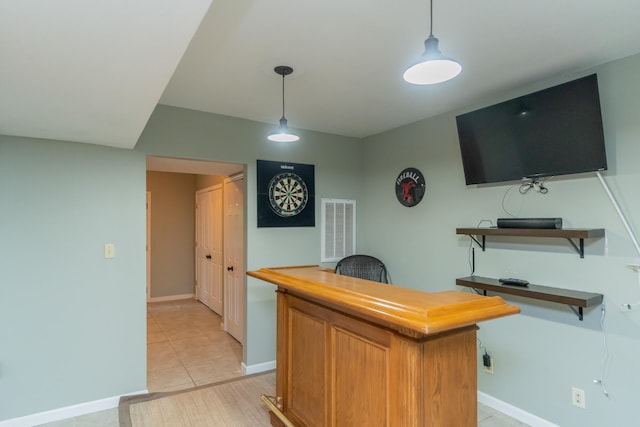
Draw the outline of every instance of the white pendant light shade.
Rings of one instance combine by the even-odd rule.
[[[408,68],[403,75],[404,80],[410,83],[418,85],[425,85],[441,83],[456,77],[462,71],[462,66],[457,61],[443,56],[438,47],[438,39],[433,36],[433,1],[430,1],[430,30],[429,37],[424,41],[425,50],[418,62]]]
[[[290,131],[287,125],[287,119],[283,116],[280,120],[280,125],[278,129],[267,137],[270,140],[276,142],[294,142],[299,140],[298,136],[290,132]]]
[[[406,70],[403,75],[404,80],[410,83],[418,85],[437,84],[451,79],[460,74],[462,67],[457,61],[444,57],[438,49],[438,39],[431,35],[425,42],[425,50],[419,62],[413,65]]]
[[[290,131],[287,125],[287,120],[285,117],[285,108],[284,85],[284,80],[285,76],[290,74],[293,72],[293,68],[286,66],[278,66],[273,69],[277,74],[282,76],[282,116],[280,120],[280,125],[276,131],[267,137],[270,141],[279,142],[294,142],[299,140],[299,137]]]

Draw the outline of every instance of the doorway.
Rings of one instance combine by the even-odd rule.
[[[196,299],[201,300],[205,305],[196,302],[219,317],[219,323],[215,329],[215,333],[221,332],[229,337],[231,341],[243,343],[243,335],[224,332],[224,293],[223,280],[212,287],[203,288],[195,286],[197,282],[205,282],[204,277],[218,276],[226,277],[226,261],[224,257],[223,206],[224,179],[244,172],[244,165],[176,159],[149,157],[147,161],[148,180],[147,184],[154,202],[150,217],[151,228],[148,237],[152,242],[151,248],[149,299],[151,305],[160,302],[168,304],[192,301]],[[154,185],[149,177],[157,172],[171,175],[179,181],[186,195],[192,213],[183,215],[184,222],[191,221],[192,227],[190,248],[185,244],[179,247],[174,239],[165,249],[168,260],[190,253],[191,263],[183,260],[182,268],[191,270],[191,276],[184,274],[191,287],[175,290],[154,286],[157,282],[161,282],[154,273],[154,259],[163,249],[157,250],[158,226],[162,227],[162,222],[157,219],[158,211],[163,208],[162,191],[166,188],[149,188]],[[209,240],[197,237],[196,230],[198,224],[204,225],[203,216],[209,216],[214,211],[219,211],[221,223],[205,226],[215,231]],[[233,269],[242,278],[240,292],[239,305],[244,309],[244,275],[246,251],[243,245],[236,254]],[[174,228],[183,230],[179,233],[181,238],[188,234],[187,227],[176,227],[165,221],[164,226],[160,233],[171,233]],[[234,326],[243,332],[246,313],[242,310],[234,316]],[[244,218],[244,203],[245,185],[243,180],[236,183],[241,191],[240,218]],[[230,343],[228,348],[215,347],[208,350],[218,354],[227,353],[236,347]],[[170,209],[181,210],[182,199],[178,197],[178,203],[171,203]],[[236,372],[236,368],[241,368],[242,356],[237,367],[227,367],[228,374]],[[244,234],[239,240],[244,243],[245,224],[242,219],[240,231]],[[155,312],[149,312],[149,303],[147,310],[148,318],[157,316]],[[193,327],[194,335],[202,328]],[[202,247],[196,246],[196,240],[203,243]],[[183,357],[194,358],[193,353]],[[160,343],[155,343],[155,347],[161,347]],[[203,206],[202,211],[195,205]]]

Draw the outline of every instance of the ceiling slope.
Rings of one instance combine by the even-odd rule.
[[[0,3],[0,49],[2,60],[0,68],[0,133],[4,134],[81,142],[128,148],[134,147],[148,119],[212,1],[210,0],[113,0],[107,1],[61,0],[56,1],[8,0]]]

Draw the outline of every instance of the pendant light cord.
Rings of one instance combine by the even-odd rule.
[[[432,37],[433,35],[433,30],[432,32],[433,26],[433,0],[430,0],[430,30],[429,37]]]
[[[293,71],[293,67],[281,65],[274,68],[275,73],[282,76],[282,116],[279,122],[279,126],[275,133],[268,136],[268,140],[279,142],[293,142],[299,140],[298,136],[290,132],[287,125],[287,120],[285,117],[285,76],[291,74]]]
[[[282,116],[284,119],[285,115],[285,95],[284,82],[285,76],[283,73],[282,78]]]

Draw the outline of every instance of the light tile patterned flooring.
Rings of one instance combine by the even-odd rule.
[[[221,318],[202,304],[194,300],[180,300],[176,301],[147,304],[147,341],[148,345],[147,386],[150,392],[179,390],[241,376],[240,364],[242,360],[242,345],[221,329]],[[40,427],[118,427],[118,409],[115,408],[82,416],[45,424]],[[526,425],[479,403],[478,416],[478,427],[526,427]]]
[[[215,382],[241,376],[242,346],[222,329],[222,318],[201,303],[191,299],[148,304],[147,317],[147,387],[150,392],[171,391],[209,384]]]

